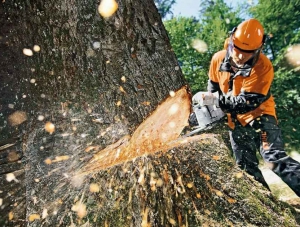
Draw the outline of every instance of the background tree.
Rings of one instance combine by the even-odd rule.
[[[250,8],[250,13],[255,17],[259,19],[264,26],[267,33],[272,37],[270,41],[271,46],[267,47],[270,48],[269,53],[271,58],[275,59],[280,56],[280,52],[289,45],[294,44],[300,41],[294,38],[299,31],[299,26],[298,22],[300,18],[300,5],[299,1],[295,0],[290,1],[276,0],[266,2],[264,1],[258,1],[258,4]]]
[[[223,0],[216,1],[201,1],[200,4],[199,19],[193,18],[188,18],[180,17],[165,21],[164,23],[169,34],[173,49],[180,63],[184,75],[191,87],[193,93],[200,91],[206,90],[209,66],[212,55],[223,48],[225,39],[228,37],[229,33],[242,19],[236,16],[240,10],[238,9],[235,11],[225,4]]]
[[[159,12],[162,18],[164,19],[169,15],[173,15],[172,10],[171,10],[173,5],[176,4],[176,0],[154,0],[154,1]]]
[[[291,1],[273,0],[271,1],[259,1],[258,4],[250,8],[250,11],[254,17],[261,21],[265,28],[265,32],[272,38],[267,43],[264,51],[265,51],[272,61],[275,69],[275,79],[273,84],[272,91],[275,97],[277,105],[276,109],[278,114],[280,123],[283,130],[284,139],[289,151],[299,150],[300,133],[299,128],[300,120],[299,116],[300,112],[299,79],[299,71],[296,63],[290,63],[286,57],[289,49],[295,44],[299,44],[300,38],[299,25],[298,21],[300,20],[300,5],[299,1]],[[297,59],[296,55],[293,59]],[[294,53],[298,51],[295,49]]]
[[[193,93],[202,90],[206,90],[206,83],[209,64],[213,53],[221,49],[225,39],[232,28],[236,26],[245,18],[254,17],[260,20],[264,26],[266,32],[272,38],[268,40],[265,46],[264,51],[273,62],[275,73],[275,78],[272,89],[272,92],[276,99],[277,105],[277,111],[285,139],[288,151],[298,150],[300,137],[298,126],[300,122],[299,117],[299,78],[299,71],[294,65],[290,65],[286,59],[287,52],[292,45],[299,43],[299,27],[297,23],[299,15],[299,1],[260,1],[255,5],[251,5],[245,2],[240,4],[234,5],[234,8],[228,6],[221,0],[215,1],[205,1],[201,2],[199,12],[199,18],[173,18],[164,22],[169,34],[173,49],[180,63],[184,75],[191,87]],[[194,40],[201,40],[202,46],[207,47],[207,51],[198,52],[194,49],[192,44]]]
[[[172,48],[176,54],[178,60],[184,75],[193,92],[197,91],[199,88],[203,88],[206,86],[207,80],[206,78],[199,76],[205,74],[205,67],[204,66],[208,60],[203,53],[207,51],[207,45],[202,41],[201,43],[201,25],[195,18],[175,17],[172,19],[164,22],[170,38],[171,42]],[[201,54],[193,47],[193,43],[195,43],[199,42],[200,48],[203,49]]]
[[[200,20],[203,27],[202,32],[203,39],[209,44],[209,54],[213,54],[222,48],[224,44],[225,39],[229,36],[229,32],[240,23],[243,19],[238,16],[240,12],[240,8],[233,9],[226,4],[223,0],[218,0],[214,1],[203,1],[201,5],[200,16]]]

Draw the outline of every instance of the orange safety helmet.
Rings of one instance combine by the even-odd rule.
[[[228,61],[231,65],[237,69],[246,70],[250,70],[255,65],[259,58],[259,56],[265,42],[266,37],[264,34],[264,30],[262,26],[258,20],[254,19],[249,19],[239,24],[239,25],[231,31],[231,36],[226,40],[224,44],[224,48],[228,47],[227,48],[226,61]],[[234,48],[236,48],[243,52],[252,53],[252,57],[246,62],[242,65],[237,65],[232,58]]]
[[[252,51],[259,49],[263,46],[265,39],[264,31],[263,27],[259,21],[255,19],[249,19],[239,24],[237,28],[232,31],[232,41],[235,47],[236,47],[241,50]]]

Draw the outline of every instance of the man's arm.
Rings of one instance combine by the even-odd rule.
[[[265,95],[256,93],[244,92],[241,93],[237,96],[231,96],[230,91],[225,97],[224,95],[223,100],[220,100],[220,102],[223,102],[225,109],[229,112],[240,114],[246,113],[255,109],[265,101],[271,96],[270,91]]]
[[[250,77],[246,82],[244,82],[240,92],[238,95],[231,95],[230,92],[224,95],[223,101],[227,110],[232,113],[241,114],[246,113],[255,109],[268,99],[271,97],[270,89],[274,76],[273,66],[270,61],[265,55],[261,54],[259,60],[252,70]]]
[[[215,82],[210,79],[208,81],[207,90],[212,93],[219,91],[218,92],[222,91],[220,89],[219,83]]]

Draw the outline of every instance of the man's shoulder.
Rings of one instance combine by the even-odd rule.
[[[269,58],[265,55],[261,53],[258,61],[254,67],[254,72],[260,75],[266,75],[270,73],[273,75],[273,67],[272,63]]]
[[[226,54],[226,50],[222,50],[217,52],[213,55],[213,58],[217,60],[218,59],[223,60]]]
[[[262,70],[269,70],[273,68],[272,62],[270,60],[267,56],[262,53],[261,52],[258,60],[258,61],[255,66],[255,68]]]
[[[259,61],[258,59],[258,64],[268,65],[272,65],[271,61],[270,60],[265,54],[261,53],[260,52]]]
[[[213,55],[212,60],[212,61],[216,62],[220,62],[223,61],[224,57],[225,59],[226,54],[226,50],[222,50],[217,52]]]

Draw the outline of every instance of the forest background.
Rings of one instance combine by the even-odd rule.
[[[244,1],[233,4],[223,0],[203,1],[198,1],[199,9],[199,15],[189,17],[173,14],[173,8],[177,2],[176,0],[155,0],[156,5],[163,19],[163,22],[168,32],[172,47],[176,55],[185,77],[191,87],[193,94],[198,91],[206,91],[207,77],[211,58],[214,53],[223,48],[224,41],[229,35],[230,31],[242,21],[252,17],[258,19],[264,27],[268,38],[263,51],[273,63],[275,75],[271,90],[276,102],[276,109],[280,126],[282,128],[286,149],[290,153],[294,152],[299,153],[300,126],[300,111],[299,72],[300,66],[299,57],[300,29],[298,21],[300,21],[300,2],[297,0],[286,1],[282,0],[262,1]]]

